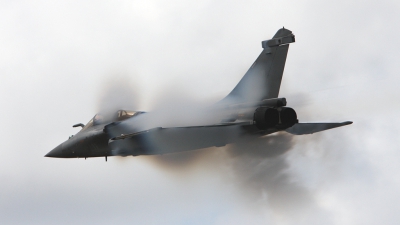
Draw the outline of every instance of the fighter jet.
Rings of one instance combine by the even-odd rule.
[[[336,123],[299,123],[295,109],[288,107],[286,98],[278,97],[288,51],[290,44],[295,42],[295,37],[291,30],[283,28],[278,30],[272,39],[261,41],[263,50],[240,81],[228,95],[217,103],[200,110],[187,111],[186,114],[192,116],[190,121],[197,122],[193,125],[189,123],[177,126],[162,122],[163,113],[124,110],[122,109],[110,114],[96,114],[85,126],[81,123],[73,125],[73,127],[83,127],[80,131],[45,155],[44,157],[67,158],[105,157],[106,162],[108,156],[124,156],[153,155],[180,152],[213,147],[219,147],[236,142],[242,136],[250,136],[259,137],[281,131],[285,131],[294,135],[301,135],[314,133],[351,124],[351,121]],[[200,124],[204,117],[211,119]],[[174,120],[179,120],[181,116],[175,116]]]

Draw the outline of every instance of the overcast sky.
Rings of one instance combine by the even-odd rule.
[[[1,0],[0,5],[0,135],[0,223],[5,224],[302,224],[398,224],[400,205],[400,140],[400,105],[399,22],[399,1],[316,1],[180,1],[13,1]],[[269,137],[260,143],[243,143],[238,145],[204,150],[196,155],[196,159],[174,166],[151,157],[111,157],[106,164],[104,158],[78,159],[56,159],[43,157],[46,153],[78,131],[72,124],[88,122],[98,110],[118,101],[135,110],[151,111],[169,96],[180,96],[198,101],[216,101],[228,94],[241,78],[261,51],[261,41],[271,38],[282,25],[294,32],[297,41],[290,47],[280,93],[297,110],[300,121],[354,121],[353,125],[311,135],[295,137],[282,134]],[[264,153],[246,154],[247,148],[264,148]],[[276,150],[277,154],[267,153]]]

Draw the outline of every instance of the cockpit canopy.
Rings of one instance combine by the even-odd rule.
[[[144,113],[145,112],[138,111],[134,111],[122,110],[118,110],[117,113],[117,121],[121,121],[131,117],[139,115]]]
[[[118,110],[117,112],[110,116],[104,115],[100,113],[96,114],[84,127],[83,129],[85,129],[89,127],[107,123],[109,123],[117,121],[122,121],[132,117],[137,116],[146,112],[138,111],[122,110]]]

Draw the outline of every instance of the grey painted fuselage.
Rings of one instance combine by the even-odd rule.
[[[197,115],[199,111],[204,114],[197,118],[212,117],[214,119],[199,125],[186,124],[182,126],[166,126],[160,122],[159,117],[165,113],[158,114],[135,111],[119,110],[111,115],[97,114],[87,125],[77,124],[73,127],[81,126],[83,129],[44,156],[48,157],[69,158],[105,157],[109,156],[152,155],[186,151],[211,147],[218,147],[235,142],[240,136],[249,135],[258,137],[280,131],[284,131],[297,135],[309,134],[350,124],[353,122],[331,123],[299,123],[295,110],[286,106],[286,98],[278,98],[280,87],[290,43],[295,42],[295,37],[289,29],[281,28],[271,39],[262,42],[263,50],[240,81],[226,97],[209,108],[198,110],[188,113],[190,115]],[[201,121],[195,117],[190,122]]]

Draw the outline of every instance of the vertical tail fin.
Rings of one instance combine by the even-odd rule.
[[[264,49],[256,60],[237,85],[220,103],[225,103],[229,104],[242,102],[255,101],[260,101],[264,99],[277,98],[278,96],[282,77],[286,60],[289,44],[295,41],[292,31],[284,28],[278,30],[272,39],[261,42]]]

